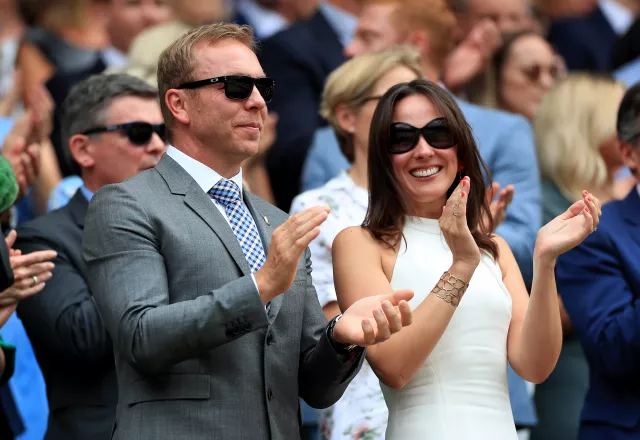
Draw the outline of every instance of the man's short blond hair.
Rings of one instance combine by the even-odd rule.
[[[199,44],[213,45],[223,40],[234,40],[244,44],[255,52],[256,45],[253,30],[250,26],[241,26],[229,23],[213,23],[196,28],[188,32],[176,40],[161,53],[158,62],[157,80],[162,114],[167,127],[169,137],[171,141],[171,130],[173,123],[173,116],[166,104],[165,97],[168,90],[176,88],[181,84],[205,78],[194,78],[193,74],[196,64],[193,55],[194,47]]]
[[[362,5],[375,4],[385,4],[395,6],[391,19],[394,27],[400,31],[416,31],[423,30],[430,36],[429,59],[439,69],[443,68],[446,59],[455,46],[457,22],[448,0],[363,0]]]
[[[353,135],[345,131],[340,125],[335,111],[339,105],[345,105],[354,110],[360,108],[372,94],[377,82],[388,72],[397,67],[406,67],[415,73],[418,78],[424,78],[424,74],[420,66],[419,54],[416,49],[410,46],[396,46],[387,50],[363,54],[348,61],[331,73],[326,82],[322,98],[320,113],[330,123],[336,134],[341,150],[350,163],[354,161],[354,154]]]

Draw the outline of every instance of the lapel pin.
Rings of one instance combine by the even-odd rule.
[[[263,216],[265,223],[270,226],[270,222],[267,216]]]

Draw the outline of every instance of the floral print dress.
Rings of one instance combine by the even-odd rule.
[[[331,250],[333,241],[339,232],[348,227],[361,225],[365,218],[368,202],[368,191],[356,185],[346,172],[342,171],[338,176],[328,182],[322,187],[302,193],[293,200],[291,214],[302,211],[313,206],[326,205],[330,207],[331,213],[327,219],[321,226],[320,234],[310,245],[313,273],[313,280],[321,307],[337,299],[333,279],[332,255]],[[330,408],[320,411],[320,424],[323,438],[327,440],[373,440],[384,439],[388,415],[387,409],[378,379],[366,360],[360,371],[351,383],[340,400]]]

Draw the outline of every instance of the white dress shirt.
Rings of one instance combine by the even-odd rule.
[[[168,146],[167,154],[175,161],[192,177],[205,193],[208,193],[213,187],[217,183],[224,178],[215,171],[202,163],[184,153],[173,146]],[[243,189],[242,168],[238,173],[229,180],[233,181],[240,188],[240,197],[243,198]],[[220,212],[231,227],[226,211],[225,207],[211,197],[212,202]],[[254,275],[250,275],[258,291],[258,287]],[[245,208],[250,216],[250,211],[245,204]]]
[[[617,35],[624,35],[632,25],[634,20],[634,14],[624,6],[615,0],[599,0],[599,6],[603,14]]]

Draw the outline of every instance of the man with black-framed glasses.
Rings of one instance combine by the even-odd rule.
[[[57,251],[53,276],[45,281],[45,287],[36,299],[20,303],[18,314],[23,322],[46,381],[50,411],[46,440],[59,440],[109,439],[114,422],[117,399],[117,386],[112,345],[84,276],[84,264],[81,257],[84,220],[92,194],[106,185],[120,182],[156,165],[166,150],[164,126],[155,88],[138,79],[125,75],[98,75],[77,84],[66,99],[61,123],[64,141],[81,170],[83,184],[67,205],[27,224],[20,229],[16,247],[26,253],[49,248]]]

